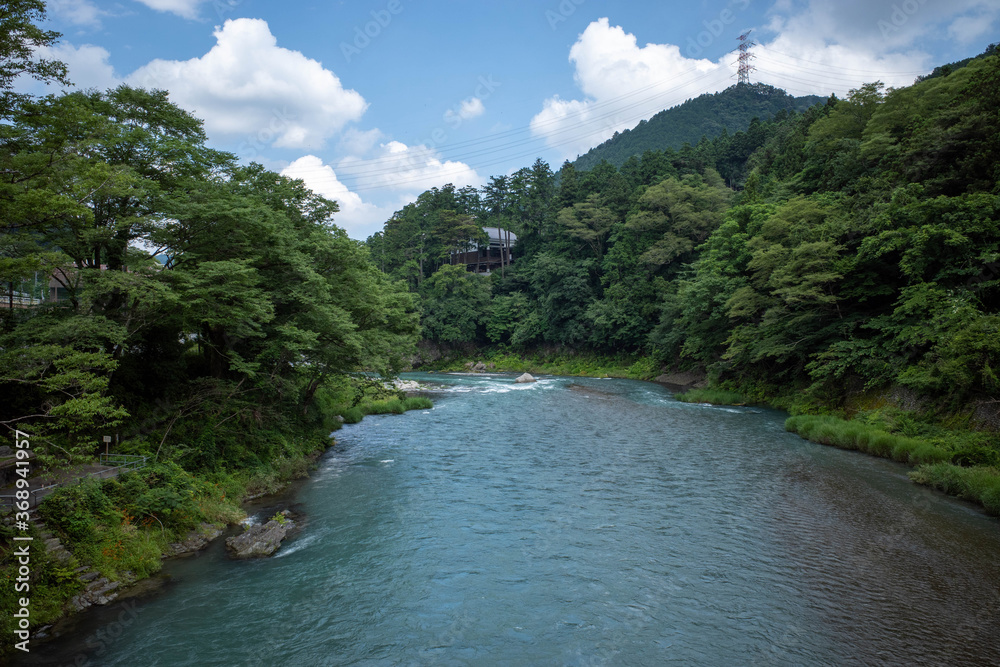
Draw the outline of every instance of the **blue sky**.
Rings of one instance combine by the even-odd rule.
[[[942,63],[976,54],[998,39],[1000,0],[719,0],[602,2],[598,0],[561,0],[486,2],[411,0],[268,2],[261,0],[51,0],[48,26],[64,34],[50,54],[70,64],[70,77],[79,88],[108,88],[122,83],[169,90],[174,101],[203,119],[212,145],[300,179],[342,205],[336,221],[357,239],[378,231],[389,216],[425,189],[447,183],[481,185],[493,174],[509,173],[542,157],[556,169],[564,161],[662,109],[734,84],[737,37],[751,28],[757,69],[751,79],[781,87],[793,94],[840,94],[874,79],[899,87]]]

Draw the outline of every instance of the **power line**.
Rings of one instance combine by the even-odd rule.
[[[480,170],[526,157],[537,156],[539,151],[571,145],[580,133],[589,133],[602,121],[609,126],[627,124],[650,116],[648,104],[690,85],[693,81],[682,81],[671,87],[637,99],[642,94],[663,87],[668,81],[658,81],[616,97],[587,105],[586,112],[603,111],[586,119],[577,114],[580,124],[555,130],[543,136],[530,136],[531,133],[566,122],[566,116],[543,121],[477,138],[448,144],[450,154],[439,161],[476,161],[475,166],[462,163],[456,169],[435,174],[410,176],[427,167],[426,162],[411,154],[351,161],[350,165],[361,168],[336,175],[338,181],[353,192],[364,192],[404,186],[429,180],[443,180],[470,170]],[[800,94],[807,94],[816,84],[815,74],[821,74],[827,79],[839,79],[840,86],[856,82],[856,78],[846,74],[819,70],[794,63],[794,73],[770,70],[767,78],[788,81],[793,84],[781,86]],[[740,36],[739,58],[739,84],[749,83],[749,74],[757,69],[750,61],[757,56],[749,49],[757,45],[749,39],[750,30]],[[388,179],[382,183],[361,186],[360,182],[399,172],[407,177],[400,179]],[[721,82],[716,75],[713,80],[703,82],[696,95],[717,90]],[[763,46],[764,51],[796,61],[824,66],[826,64],[794,57]],[[692,74],[702,73],[700,68],[693,68],[668,82],[673,83]],[[850,70],[872,74],[921,74],[927,72],[873,72],[865,70]],[[715,73],[725,73],[725,68],[718,68]],[[304,170],[304,174],[321,170]],[[805,78],[796,77],[793,73],[802,74]],[[629,104],[622,106],[624,100],[630,100]]]

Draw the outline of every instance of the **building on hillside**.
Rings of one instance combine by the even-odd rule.
[[[517,235],[507,230],[496,227],[482,227],[490,239],[488,244],[479,244],[476,249],[451,252],[450,264],[465,264],[468,271],[486,275],[493,271],[500,270],[502,266],[512,264],[514,260],[513,249],[517,242]]]

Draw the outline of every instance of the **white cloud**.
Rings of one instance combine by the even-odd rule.
[[[1000,0],[951,0],[946,4],[923,0],[777,0],[769,10],[769,23],[753,33],[760,45],[754,48],[756,69],[750,79],[782,88],[794,95],[845,95],[849,90],[879,79],[889,86],[905,86],[937,64],[925,49],[927,39],[939,39],[947,32],[952,41],[970,42],[985,35],[1000,14]],[[634,35],[602,18],[589,24],[570,49],[569,60],[575,66],[574,79],[582,95],[580,99],[548,98],[531,122],[531,132],[570,159],[657,112],[702,94],[720,91],[735,83],[735,57],[730,53],[715,61],[686,57],[676,44],[649,44],[639,46]],[[692,39],[686,46],[686,55],[699,55],[706,44]],[[738,15],[729,23],[735,37]]]
[[[79,89],[95,88],[101,90],[116,87],[122,83],[109,61],[110,55],[108,51],[102,47],[91,45],[84,45],[77,47],[65,42],[61,42],[52,47],[41,47],[37,52],[41,58],[59,60],[67,64],[68,70],[68,78]],[[42,84],[37,84],[35,92],[41,92]]]
[[[843,0],[833,3],[822,0],[810,0],[771,8],[771,22],[761,30],[763,45],[756,50],[757,78],[795,94],[842,94],[865,83],[880,80],[890,86],[909,86],[919,74],[925,73],[938,64],[930,54],[932,44],[948,35],[947,49],[959,41],[969,42],[985,34],[1000,13],[1000,0],[950,0],[946,3],[927,0]]]
[[[173,13],[184,18],[193,19],[198,18],[198,9],[204,0],[135,0],[146,6],[157,11]]]
[[[313,191],[339,203],[340,211],[335,217],[335,223],[344,228],[352,238],[363,239],[380,230],[395,211],[416,200],[421,191],[451,183],[457,187],[468,185],[482,186],[483,180],[470,166],[460,162],[442,161],[436,151],[425,146],[410,147],[394,140],[380,145],[365,158],[354,156],[341,159],[335,168],[314,155],[303,156],[284,168],[281,173],[292,178],[301,179]],[[370,136],[378,131],[372,130],[366,133]]]
[[[860,87],[864,83],[879,80],[888,86],[899,87],[912,84],[917,75],[929,72],[930,57],[925,53],[915,50],[880,54],[860,47],[840,44],[828,44],[789,31],[756,49],[756,71],[754,78],[783,89],[794,95],[828,95],[833,92],[842,97],[851,89]]]
[[[782,37],[817,44],[839,45],[870,55],[885,55],[891,52],[919,47],[922,42],[943,37],[948,24],[957,17],[973,14],[996,17],[1000,11],[1000,3],[996,0],[951,0],[944,2],[929,0],[840,0],[834,3],[823,0],[808,0],[788,3],[780,7],[772,7],[771,14],[782,19]]]
[[[367,107],[364,98],[354,90],[345,90],[336,74],[299,52],[279,47],[266,22],[258,19],[226,20],[222,28],[215,31],[216,45],[204,56],[185,61],[154,60],[128,77],[128,83],[144,87],[170,90],[172,101],[203,119],[209,136],[245,139],[237,151],[244,157],[255,157],[259,150],[271,146],[282,148],[320,148],[349,122],[359,120]]]
[[[367,202],[340,182],[333,168],[314,155],[306,155],[294,161],[280,173],[294,179],[301,179],[314,192],[337,202],[340,210],[334,217],[335,223],[346,230],[352,238],[363,239],[380,230],[385,222],[396,209],[392,206],[380,206]]]
[[[448,109],[444,115],[444,120],[449,123],[454,128],[463,121],[475,118],[485,113],[485,107],[482,101],[479,97],[470,97],[460,103],[457,109]]]
[[[545,101],[543,108],[531,121],[532,134],[544,137],[549,145],[560,149],[564,157],[572,157],[611,137],[617,131],[632,127],[641,119],[702,93],[725,88],[731,83],[732,67],[724,62],[714,63],[708,60],[685,58],[677,45],[649,44],[639,48],[636,38],[618,26],[610,26],[608,18],[601,18],[588,26],[571,48],[569,58],[575,66],[575,81],[586,97],[581,100],[565,100],[555,96]]]
[[[470,166],[462,162],[442,160],[438,152],[432,148],[423,145],[409,146],[397,141],[390,141],[379,146],[373,157],[365,159],[352,156],[341,159],[337,166],[343,178],[348,178],[355,183],[354,188],[359,190],[382,189],[398,192],[419,192],[436,186],[440,187],[448,183],[461,187],[467,185],[481,185],[484,179]]]
[[[110,13],[97,7],[89,0],[49,0],[46,7],[53,17],[81,26],[96,28],[100,27],[102,15],[107,17]]]

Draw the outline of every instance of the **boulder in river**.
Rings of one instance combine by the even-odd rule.
[[[533,376],[528,373],[525,373],[519,377],[514,381],[517,383],[532,383],[537,381]]]
[[[265,524],[250,526],[242,535],[227,538],[226,545],[235,558],[245,558],[264,557],[269,556],[277,550],[281,542],[295,525],[293,521],[286,518],[283,522],[273,518]]]

